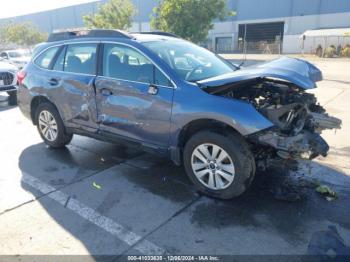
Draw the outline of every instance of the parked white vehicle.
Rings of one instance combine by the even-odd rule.
[[[0,58],[7,60],[12,64],[13,64],[19,68],[20,69],[24,67],[30,60],[31,58],[31,54],[29,50],[22,49],[19,49],[15,50],[6,50],[1,52],[0,54]]]
[[[18,70],[18,67],[1,58],[0,59],[0,95],[2,92],[6,92],[9,96],[9,104],[12,104],[10,105],[16,104],[17,98],[17,79],[16,75]]]

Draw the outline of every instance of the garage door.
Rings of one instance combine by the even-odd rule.
[[[217,37],[216,40],[216,52],[219,53],[229,53],[233,51],[233,44],[232,37]]]
[[[282,52],[282,46],[284,30],[284,22],[275,22],[271,23],[266,23],[244,24],[239,24],[239,31],[238,46],[240,51],[254,52],[261,53],[277,53]]]

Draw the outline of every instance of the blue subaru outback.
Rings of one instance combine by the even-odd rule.
[[[322,73],[308,62],[286,57],[252,67],[243,68],[233,65],[207,50],[171,34],[161,32],[139,33],[131,34],[116,30],[82,30],[50,34],[48,41],[37,46],[31,61],[18,75],[18,103],[21,110],[36,126],[45,143],[54,148],[63,147],[71,141],[73,133],[107,141],[125,141],[139,145],[145,149],[168,156],[178,165],[183,164],[188,176],[198,190],[211,196],[226,199],[241,195],[252,182],[258,162],[265,163],[269,160],[306,158],[312,159],[319,155],[326,156],[329,146],[320,136],[321,130],[340,128],[341,121],[326,114],[324,108],[318,104],[315,96],[305,91],[316,87],[316,82],[322,80]]]

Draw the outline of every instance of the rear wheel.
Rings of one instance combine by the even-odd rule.
[[[67,134],[62,120],[56,108],[50,103],[43,103],[38,106],[36,112],[36,116],[35,118],[38,130],[40,135],[46,144],[53,148],[61,148],[70,143],[72,138],[72,134]]]
[[[205,131],[196,134],[189,139],[185,146],[183,153],[185,169],[189,177],[199,191],[210,196],[223,199],[229,199],[237,196],[245,192],[250,185],[254,177],[255,169],[255,161],[247,143],[240,136],[232,134],[226,136],[221,134]]]

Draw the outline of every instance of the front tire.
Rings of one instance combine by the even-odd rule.
[[[38,131],[41,137],[47,145],[53,148],[61,148],[70,143],[72,139],[72,134],[67,134],[65,127],[61,118],[56,108],[50,103],[43,103],[38,106],[36,112],[35,119],[37,126]]]
[[[248,189],[255,175],[255,161],[247,143],[239,135],[233,134],[225,135],[208,131],[202,131],[192,136],[185,145],[183,157],[184,166],[187,174],[195,186],[198,191],[212,197],[223,199],[230,199],[240,195]]]

